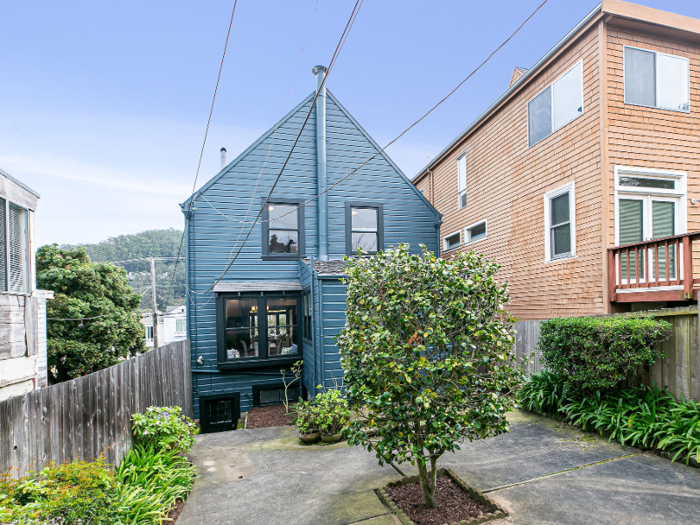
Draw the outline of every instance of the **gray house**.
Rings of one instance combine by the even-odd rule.
[[[0,169],[0,401],[47,385],[46,322],[46,299],[53,298],[53,293],[36,289],[34,261],[34,214],[39,198],[39,194]]]
[[[411,251],[419,253],[421,244],[437,252],[440,216],[387,155],[382,152],[345,180],[338,182],[382,149],[322,84],[327,69],[319,65],[314,70],[320,91],[315,107],[267,204],[262,208],[317,94],[311,92],[301,103],[181,205],[185,215],[186,281],[188,292],[187,328],[192,350],[194,408],[205,432],[234,428],[240,413],[253,406],[280,403],[283,393],[280,370],[303,358],[303,382],[290,390],[290,397],[313,394],[317,385],[330,386],[343,376],[334,337],[345,323],[345,291],[342,283],[343,257],[357,252],[358,247],[370,254],[399,243],[409,243]],[[243,242],[259,211],[262,218]],[[324,188],[330,190],[314,199]]]

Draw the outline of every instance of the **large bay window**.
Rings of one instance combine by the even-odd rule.
[[[29,251],[28,210],[0,198],[0,291],[25,294],[30,292],[29,287],[30,274],[29,267]]]

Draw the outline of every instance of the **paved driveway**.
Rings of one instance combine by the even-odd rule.
[[[470,484],[486,492],[510,512],[511,516],[497,523],[532,524],[700,524],[700,471],[616,445],[544,418],[517,412],[511,416],[511,433],[493,439],[464,445],[461,451],[442,457],[441,466],[450,467]],[[274,525],[279,524],[340,525],[353,524],[392,525],[396,523],[372,490],[400,477],[392,467],[379,467],[372,454],[343,443],[325,446],[300,446],[292,427],[277,428],[237,431],[199,436],[191,457],[201,472],[177,525]],[[410,465],[400,466],[413,474]]]

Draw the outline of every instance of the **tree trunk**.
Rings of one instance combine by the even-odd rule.
[[[422,458],[418,460],[418,466],[419,476],[426,506],[427,508],[432,509],[437,508],[435,497],[436,475],[436,463],[437,457],[430,456],[430,471],[424,459]]]

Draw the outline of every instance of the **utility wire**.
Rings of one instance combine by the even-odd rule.
[[[107,314],[97,316],[93,317],[79,318],[47,318],[47,320],[54,321],[82,321],[98,319],[106,316]]]
[[[212,290],[223,278],[226,273],[237,259],[251,234],[280,179],[302,134],[304,129],[310,118],[320,93],[324,87],[340,52],[355,21],[364,0],[357,0],[349,19],[334,52],[323,80],[317,90],[308,111],[306,117],[278,174],[253,223],[236,254],[228,263],[225,270],[212,286],[203,293],[206,293]]]
[[[306,206],[344,181],[386,150],[422,121],[447,100],[465,83],[474,75],[499,51],[522,29],[549,0],[544,0],[521,24],[517,29],[480,64],[470,73],[452,90],[418,119],[404,130],[395,138],[360,165],[342,178],[307,201],[294,208],[288,212],[275,218],[275,221]],[[253,229],[258,222],[263,210],[271,196],[291,155],[291,150],[273,186],[264,202],[262,207],[241,246],[233,259],[227,265],[226,269],[205,293],[210,292],[223,278],[240,254]],[[292,148],[293,150],[301,133],[301,130]],[[314,98],[312,109],[317,98]],[[309,114],[303,124],[308,121]]]
[[[214,108],[222,73],[224,63],[229,41],[233,22],[237,4],[237,0],[234,0],[229,24],[228,28],[221,60],[208,118],[205,130],[203,142],[199,157],[197,168],[193,184],[192,193],[195,192],[197,182],[202,163],[203,155],[208,136],[209,130]],[[179,246],[173,274],[170,285],[170,289],[172,289],[185,237],[184,229]],[[187,212],[191,211],[193,201],[190,201]]]

